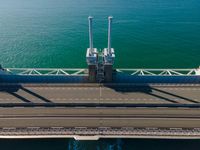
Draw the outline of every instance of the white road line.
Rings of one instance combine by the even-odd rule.
[[[117,98],[101,98],[101,100],[113,100],[117,101],[122,100],[126,101],[128,100],[135,101],[133,100],[137,101],[141,100],[142,101],[156,101],[165,100],[163,99],[159,99],[155,98],[157,99],[149,98],[121,98],[115,97]],[[89,97],[83,98],[56,98],[50,97],[52,98],[48,98],[49,100],[54,101],[60,101],[58,100],[62,101],[66,101],[75,100],[77,101],[82,100],[100,100],[97,98],[89,98],[91,97],[87,98]],[[20,99],[18,98],[14,99],[0,99],[0,101],[15,101]],[[38,97],[38,99],[36,98],[34,99],[32,98],[27,100],[34,101],[40,100]],[[176,99],[170,99],[173,100],[182,101],[186,99],[178,99],[174,98]],[[199,100],[197,99],[192,99],[197,101]]]
[[[100,88],[103,90],[112,91],[114,90],[111,88],[103,87],[30,87],[32,88],[27,88],[31,90],[31,89],[38,90],[36,89],[41,90],[98,90]],[[156,89],[160,89],[173,90],[187,90],[191,91],[189,90],[199,91],[200,89],[200,88],[192,87],[193,88],[189,87],[184,87],[186,88],[180,87],[181,88],[176,87],[172,88],[174,87],[159,87]],[[125,90],[130,89],[128,88],[120,88],[118,89]]]
[[[26,88],[30,90],[32,89],[35,90],[97,90],[100,88],[98,87],[99,88],[95,87],[32,87],[30,88]]]
[[[170,88],[164,87],[166,88],[155,88],[158,89],[171,90],[175,90],[188,91],[199,91],[200,89],[200,88]]]
[[[100,99],[102,96],[102,87],[100,86],[99,90],[100,88]]]
[[[3,130],[11,130],[16,129],[16,127],[3,127]]]

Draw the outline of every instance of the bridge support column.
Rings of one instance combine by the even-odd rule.
[[[96,82],[96,65],[88,65],[88,76],[89,74],[88,78],[89,82],[93,83]]]
[[[103,77],[105,77],[104,80],[104,81],[108,83],[108,82],[112,82],[113,76],[113,69],[112,65],[104,65],[105,76]]]

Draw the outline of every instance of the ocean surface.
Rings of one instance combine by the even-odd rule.
[[[115,49],[116,53],[115,67],[126,68],[197,68],[200,64],[200,0],[0,0],[0,63],[5,67],[20,67],[77,68],[86,67],[85,57],[86,49],[88,46],[88,22],[87,17],[91,14],[94,18],[94,46],[100,50],[107,46],[107,18],[110,14],[114,17],[113,24],[112,41],[112,45]],[[5,150],[96,150],[136,150],[134,149],[155,150],[180,149],[182,150],[199,149],[200,140],[160,140],[126,139],[102,139],[98,141],[75,141],[72,139],[39,139],[37,140],[0,140],[0,149]]]
[[[114,17],[112,39],[112,45],[115,49],[116,55],[115,67],[126,68],[197,68],[200,64],[200,0],[0,0],[0,63],[5,67],[56,67],[67,68],[76,67],[74,68],[86,67],[85,55],[88,45],[88,22],[87,17],[91,14],[94,18],[94,46],[100,50],[107,46],[107,16],[111,15]]]

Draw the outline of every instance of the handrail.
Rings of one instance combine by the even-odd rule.
[[[8,73],[22,75],[63,75],[70,76],[74,75],[79,76],[81,75],[82,76],[88,75],[88,69],[84,68],[5,68],[4,70]],[[130,68],[117,68],[116,71],[118,73],[123,73],[134,76],[175,76],[189,76],[200,75],[200,71],[198,67],[198,69],[160,69],[155,69],[149,68],[151,69],[138,68],[134,69]]]

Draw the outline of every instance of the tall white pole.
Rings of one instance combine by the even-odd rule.
[[[93,17],[91,16],[88,17],[89,25],[89,41],[90,47],[90,51],[93,52],[93,38],[92,25],[92,21]]]
[[[108,19],[108,53],[111,54],[111,31],[112,27],[111,24],[112,26],[112,21],[113,17],[111,16],[109,16]]]

